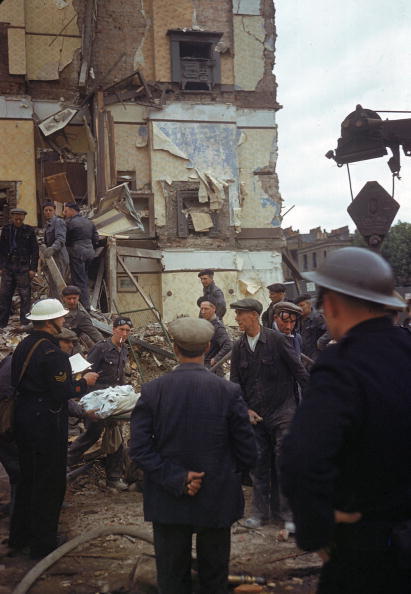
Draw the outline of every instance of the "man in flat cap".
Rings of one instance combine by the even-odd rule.
[[[320,353],[320,349],[318,347],[318,342],[323,336],[327,344],[331,337],[326,332],[326,324],[323,315],[314,309],[312,304],[311,295],[307,293],[298,296],[293,302],[302,309],[302,315],[298,323],[298,330],[301,334],[303,343],[302,352],[311,359],[315,361]]]
[[[205,365],[208,369],[213,366],[232,350],[232,340],[228,334],[223,322],[216,316],[216,305],[212,298],[206,298],[204,297],[199,299],[200,303],[200,317],[210,322],[214,327],[214,334],[210,342],[210,348],[205,356]],[[221,364],[214,372],[221,377],[225,375]]]
[[[153,522],[158,584],[160,594],[191,594],[191,554],[193,533],[197,533],[197,550],[198,572],[201,594],[226,594],[230,545],[230,526],[242,516],[244,503],[241,487],[241,472],[250,468],[255,463],[256,447],[245,404],[239,387],[207,371],[204,365],[204,357],[214,332],[212,324],[205,319],[180,318],[169,324],[169,331],[174,340],[174,351],[180,364],[171,372],[143,385],[140,398],[132,414],[130,456],[138,466],[144,470],[144,508],[145,520]]]
[[[267,287],[269,295],[269,298],[271,302],[267,310],[263,312],[261,320],[262,320],[262,325],[268,328],[273,328],[273,316],[274,312],[273,309],[276,303],[284,301],[286,293],[286,288],[284,284],[280,283],[275,283],[268,286]]]
[[[302,309],[297,305],[291,302],[281,301],[274,305],[273,329],[285,335],[288,339],[298,357],[301,358],[302,346],[302,338],[300,334],[294,330],[298,320],[302,314]]]
[[[79,287],[81,292],[80,301],[86,310],[90,311],[88,277],[88,269],[89,265],[95,256],[95,248],[97,247],[99,240],[98,232],[93,222],[89,219],[80,215],[78,203],[74,202],[70,202],[65,204],[63,213],[65,218],[67,227],[66,244],[69,254],[71,279],[72,283]]]
[[[394,276],[388,263],[380,255],[365,248],[346,247],[332,252],[317,271],[303,273],[303,277],[319,287],[318,305],[322,306],[329,330],[337,342],[321,352],[311,372],[308,388],[283,444],[282,465],[284,487],[294,514],[298,547],[308,551],[319,551],[323,562],[317,594],[405,594],[410,592],[411,576],[411,381],[410,377],[411,341],[409,333],[393,325],[389,310],[404,310],[404,302],[394,294]]]
[[[1,275],[0,298],[0,328],[7,326],[10,315],[13,295],[16,289],[20,297],[20,321],[22,325],[29,325],[26,316],[30,312],[31,302],[31,282],[37,271],[39,249],[34,230],[31,226],[24,224],[24,219],[27,212],[20,208],[10,209],[11,223],[3,226],[0,237],[0,271]]]
[[[224,296],[223,291],[215,285],[214,278],[214,271],[210,269],[204,269],[198,273],[198,277],[200,280],[203,287],[203,296],[197,300],[197,305],[200,306],[201,300],[204,298],[212,300],[216,307],[216,314],[218,318],[222,320],[226,312],[226,302]]]
[[[285,336],[260,325],[261,303],[253,298],[245,298],[230,304],[230,308],[235,310],[237,323],[243,334],[234,344],[232,351],[230,381],[240,384],[245,399],[257,442],[258,452],[257,464],[251,474],[253,485],[253,516],[247,520],[248,527],[258,527],[271,521],[277,510],[273,509],[272,502],[276,500],[279,491],[278,514],[284,525],[283,530],[293,531],[291,512],[278,484],[278,461],[282,440],[294,415],[297,405],[294,387],[295,380],[303,387],[307,383],[308,375]]]
[[[69,257],[66,246],[66,224],[63,218],[56,216],[56,208],[54,202],[49,201],[43,204],[43,213],[45,222],[44,235],[44,240],[46,248],[43,251],[43,257],[48,258],[53,257],[58,268],[65,282],[68,282],[69,276]]]
[[[103,340],[103,336],[98,329],[94,326],[90,315],[82,306],[79,301],[81,293],[80,289],[74,285],[67,285],[62,291],[62,300],[69,313],[65,317],[64,326],[69,329],[75,332],[76,334],[85,345],[88,351],[98,342]]]

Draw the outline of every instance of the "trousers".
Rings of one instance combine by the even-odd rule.
[[[282,492],[279,465],[279,459],[282,441],[287,431],[295,412],[295,406],[294,401],[291,405],[286,403],[267,420],[260,422],[253,426],[258,452],[257,464],[250,473],[253,486],[253,516],[264,522],[269,522],[276,514],[285,522],[292,521],[292,514],[286,499]],[[277,509],[273,506],[277,504]]]
[[[59,517],[66,489],[67,432],[68,417],[65,411],[55,414],[44,408],[40,409],[21,401],[19,396],[16,412],[15,429],[19,458],[21,477],[16,487],[15,504],[10,523],[9,546],[19,549],[29,545],[32,558],[38,558],[45,556],[57,546],[57,533]]]
[[[86,431],[79,436],[71,445],[69,450],[68,459],[69,466],[75,464],[79,461],[81,455],[91,447],[100,437],[106,425],[104,421],[92,421],[86,420],[85,423],[86,427]],[[108,481],[115,481],[119,479],[123,476],[123,470],[124,448],[122,444],[117,451],[106,456],[106,473]]]
[[[30,310],[31,302],[31,282],[27,270],[23,272],[3,269],[0,290],[0,327],[7,326],[11,311],[12,299],[16,289],[20,297],[20,322],[24,325],[29,323],[26,317]]]
[[[192,537],[195,532],[197,536],[196,541],[199,586],[198,594],[228,594],[228,573],[230,550],[230,527],[219,528],[197,527],[190,525],[167,524],[153,523],[154,545],[156,557],[157,579],[160,594],[192,594],[193,590],[191,575],[191,563]]]
[[[70,254],[70,267],[71,281],[73,285],[77,286],[80,290],[80,300],[85,309],[88,310],[90,309],[89,295],[88,276],[88,267],[92,259],[86,260],[88,259],[77,258]]]

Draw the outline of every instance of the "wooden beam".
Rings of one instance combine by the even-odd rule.
[[[103,278],[105,267],[105,259],[102,255],[100,258],[98,271],[96,281],[93,290],[91,301],[91,306],[97,308],[98,301],[101,289]]]
[[[110,312],[115,312],[115,305],[114,305],[117,300],[117,251],[116,240],[113,236],[108,238],[107,261],[107,272],[106,276],[109,294],[109,302]]]
[[[117,253],[119,256],[147,258],[152,259],[161,259],[162,253],[160,250],[153,250],[129,247],[118,245],[117,249]]]
[[[121,257],[117,254],[117,260],[120,264],[129,278],[134,285],[146,304],[152,311],[154,316],[161,322],[161,318],[159,313],[156,309],[154,305],[151,300],[145,293],[142,288],[137,281],[126,265]]]

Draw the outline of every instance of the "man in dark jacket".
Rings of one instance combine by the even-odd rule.
[[[65,316],[64,325],[67,328],[75,332],[80,339],[86,344],[88,351],[98,342],[103,340],[103,336],[98,329],[94,326],[90,315],[79,303],[81,291],[78,286],[68,285],[62,291],[62,299],[65,306],[68,310],[68,314]]]
[[[253,483],[253,516],[247,520],[248,527],[258,527],[270,521],[275,512],[271,507],[271,501],[276,499],[276,492],[279,491],[279,514],[284,523],[284,530],[292,532],[292,517],[286,501],[276,481],[279,477],[278,462],[281,443],[295,412],[297,402],[295,397],[294,380],[303,387],[308,379],[308,374],[285,336],[260,325],[261,303],[255,299],[247,298],[230,304],[231,309],[235,309],[238,326],[244,333],[234,344],[232,352],[230,380],[240,385],[249,410],[250,420],[253,426],[258,448],[258,462],[251,475]],[[276,477],[271,472],[273,458],[275,463]]]
[[[94,249],[97,247],[99,240],[98,232],[93,222],[86,217],[82,217],[79,213],[79,207],[76,202],[66,203],[63,211],[65,216],[67,229],[66,244],[68,250],[70,262],[71,282],[80,288],[81,292],[80,301],[86,310],[90,310],[88,279],[88,268],[95,255]]]
[[[303,345],[302,352],[307,356],[313,360],[316,360],[320,352],[318,345],[318,340],[326,334],[326,325],[323,315],[319,312],[314,310],[312,304],[310,295],[307,293],[298,296],[293,302],[302,309],[302,315],[299,320],[298,325],[298,330],[302,337]]]
[[[204,298],[212,300],[216,307],[216,314],[218,318],[222,320],[226,312],[226,304],[224,296],[223,291],[215,285],[214,278],[214,270],[206,269],[199,272],[198,276],[203,286],[203,296],[197,300],[197,305],[200,306],[200,300]]]
[[[31,557],[37,559],[49,554],[57,545],[57,531],[59,516],[65,493],[68,420],[68,399],[84,392],[86,385],[92,385],[97,377],[95,373],[88,373],[74,386],[68,357],[58,346],[57,337],[61,330],[66,312],[60,302],[54,299],[45,299],[34,304],[28,319],[32,320],[34,329],[17,347],[12,357],[12,385],[17,389],[15,415],[15,434],[19,455],[21,478],[17,485],[14,510],[11,518],[9,544],[12,549],[21,550],[29,545]],[[25,363],[29,359],[28,366],[24,372]]]
[[[267,310],[263,312],[261,319],[262,321],[262,325],[268,328],[272,329],[274,321],[274,307],[276,303],[283,302],[285,298],[286,294],[286,288],[284,284],[280,283],[275,283],[268,286],[267,287],[269,294],[269,298],[271,302]]]
[[[24,225],[24,219],[27,213],[24,209],[16,208],[10,211],[12,223],[4,226],[0,236],[0,270],[1,276],[0,299],[0,328],[7,326],[11,310],[12,298],[16,288],[20,297],[20,321],[23,326],[28,324],[26,316],[30,310],[31,300],[31,282],[37,271],[39,250],[33,226]]]
[[[66,246],[66,224],[63,218],[56,216],[56,209],[53,202],[46,202],[43,206],[43,213],[46,224],[44,230],[44,240],[46,247],[43,252],[43,257],[48,258],[53,257],[58,268],[64,280],[68,283],[69,275],[69,258]]]
[[[207,320],[214,325],[214,334],[210,342],[210,348],[205,356],[205,365],[208,369],[213,366],[232,350],[232,341],[228,334],[223,322],[216,317],[216,307],[215,303],[204,298],[200,299],[200,317]],[[225,375],[221,364],[220,366],[216,368],[215,373],[221,377]]]
[[[119,317],[113,321],[113,334],[111,338],[99,341],[88,354],[88,361],[93,364],[93,370],[99,374],[93,391],[126,384],[125,369],[128,357],[128,351],[125,344],[132,327],[131,318]],[[108,422],[104,420],[86,420],[86,430],[71,444],[68,458],[70,466],[79,462],[82,454],[92,446],[100,437],[103,431],[107,429]],[[122,479],[123,473],[123,461],[124,451],[122,438],[119,445],[115,451],[107,454],[106,461],[106,473],[108,486],[119,491],[126,490],[129,485]],[[113,422],[109,422],[112,428]]]
[[[322,352],[312,370],[308,388],[284,444],[282,466],[284,486],[295,517],[297,544],[307,551],[320,551],[324,562],[318,592],[322,594],[407,594],[411,589],[411,382],[410,376],[411,344],[410,335],[392,324],[385,308],[401,310],[404,302],[393,294],[394,280],[390,266],[381,256],[364,248],[349,247],[334,251],[316,272],[304,273],[304,277],[320,286],[319,297],[330,332],[338,342]]]
[[[208,372],[204,366],[204,355],[214,331],[213,326],[204,319],[181,318],[169,324],[169,330],[174,340],[174,349],[180,364],[171,372],[143,385],[141,396],[132,414],[130,456],[144,472],[144,518],[153,523],[159,593],[164,594],[191,594],[191,560],[192,534],[197,533],[197,559],[201,594],[226,594],[230,545],[230,526],[242,516],[244,503],[241,487],[241,471],[249,468],[255,463],[256,449],[252,431],[240,388]]]

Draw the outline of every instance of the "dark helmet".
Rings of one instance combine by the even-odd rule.
[[[404,309],[404,303],[394,295],[394,277],[390,266],[382,256],[365,248],[355,247],[347,247],[332,251],[317,271],[302,273],[304,279],[315,282],[318,286],[360,299],[384,305],[391,308],[400,310]]]

